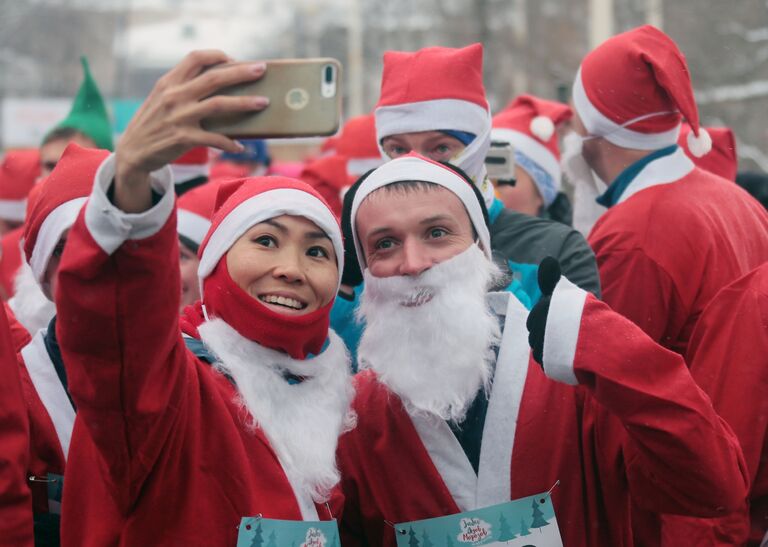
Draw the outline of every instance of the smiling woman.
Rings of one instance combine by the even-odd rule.
[[[116,152],[100,165],[88,204],[70,232],[61,262],[58,334],[64,362],[71,379],[71,395],[86,427],[74,430],[71,443],[84,449],[67,460],[67,496],[62,519],[70,523],[64,543],[93,546],[113,543],[117,534],[131,544],[194,544],[203,537],[212,545],[242,544],[238,529],[243,517],[300,521],[330,520],[340,509],[336,452],[338,435],[352,426],[350,364],[343,342],[329,328],[329,315],[343,265],[343,246],[338,220],[319,194],[301,181],[280,177],[253,177],[220,184],[209,228],[199,244],[198,278],[203,301],[186,307],[180,320],[179,235],[169,163],[192,147],[206,145],[237,152],[238,143],[200,128],[199,121],[209,113],[259,110],[266,103],[243,97],[210,97],[220,87],[256,79],[264,73],[264,64],[227,66],[212,72],[203,69],[229,60],[222,52],[193,52],[159,82],[122,137]],[[81,453],[94,454],[105,464],[103,473],[92,473],[92,460]],[[173,519],[167,520],[167,507],[173,507]],[[105,508],[83,512],[82,506]]]
[[[331,241],[327,234],[311,221],[303,217],[283,215],[257,224],[251,228],[236,241],[227,254],[227,267],[234,282],[251,296],[262,302],[267,308],[286,315],[300,315],[311,312],[327,305],[335,295],[339,274],[336,263],[336,255]]]

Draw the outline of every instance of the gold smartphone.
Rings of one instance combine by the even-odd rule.
[[[271,100],[269,106],[260,112],[215,116],[204,119],[202,125],[204,129],[236,138],[264,138],[326,136],[336,133],[340,125],[341,102],[341,62],[332,58],[313,58],[309,59],[283,59],[266,61],[266,72],[259,80],[226,88],[216,93],[237,96],[253,95],[266,96]]]

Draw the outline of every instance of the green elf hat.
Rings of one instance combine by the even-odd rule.
[[[70,128],[79,131],[94,141],[97,146],[102,149],[113,150],[112,129],[104,101],[100,92],[91,74],[87,59],[82,55],[81,60],[84,73],[84,79],[75,98],[71,109],[67,117],[57,125],[54,129]]]

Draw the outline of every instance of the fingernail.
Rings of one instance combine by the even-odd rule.
[[[237,147],[239,152],[243,152],[245,149],[245,147],[242,142],[241,142],[237,140],[234,141]]]
[[[261,62],[251,65],[251,69],[253,73],[257,74],[261,74],[265,72],[266,68],[266,64],[264,62]]]
[[[265,107],[269,105],[270,101],[268,97],[261,96],[257,96],[252,98],[252,103],[255,108],[260,108]]]

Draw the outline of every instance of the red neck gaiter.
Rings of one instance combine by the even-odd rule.
[[[333,301],[318,310],[299,316],[288,316],[272,311],[242,289],[231,279],[226,264],[226,255],[224,255],[212,273],[204,280],[203,289],[205,308],[209,318],[217,317],[222,319],[244,337],[268,348],[283,351],[295,359],[305,359],[308,354],[319,354],[327,338]],[[194,320],[190,316],[197,315],[186,313],[188,320]],[[199,325],[188,325],[195,328]]]

